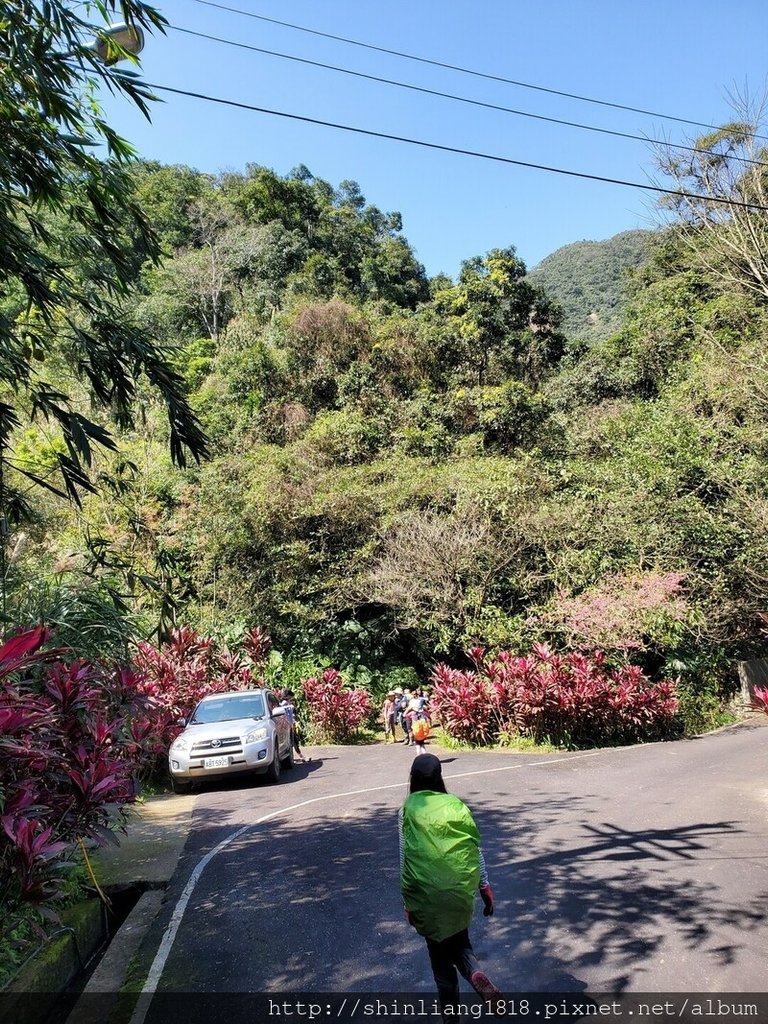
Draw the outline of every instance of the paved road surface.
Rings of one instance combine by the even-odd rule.
[[[768,917],[768,728],[751,723],[695,740],[574,754],[440,753],[447,786],[470,805],[479,825],[498,910],[490,920],[477,913],[471,933],[488,972],[505,991],[591,992],[757,992],[766,990],[766,921]],[[248,783],[210,789],[198,797],[191,835],[164,909],[145,946],[144,960],[161,968],[157,992],[434,992],[424,941],[405,925],[399,893],[396,812],[405,796],[411,750],[395,745],[355,748],[315,748],[317,760],[284,774],[279,786]],[[228,843],[203,866],[200,860],[227,839]],[[186,885],[187,903],[179,922],[179,903]]]

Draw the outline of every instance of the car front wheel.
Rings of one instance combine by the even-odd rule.
[[[266,772],[267,781],[271,783],[278,783],[280,778],[281,770],[279,755],[279,750],[278,739],[275,737],[274,746],[274,753],[273,760]]]
[[[174,793],[179,795],[191,793],[191,783],[179,780],[172,776],[171,779],[171,786]]]

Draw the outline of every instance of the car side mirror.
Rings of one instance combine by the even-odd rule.
[[[183,728],[186,726],[187,722],[186,718],[182,717],[177,720],[177,725]]]
[[[272,710],[272,717],[278,717],[286,715],[286,709],[278,706]]]

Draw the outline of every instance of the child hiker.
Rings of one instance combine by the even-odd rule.
[[[501,993],[480,968],[470,941],[468,930],[473,914],[475,893],[479,888],[486,917],[494,913],[494,902],[480,845],[479,833],[469,809],[460,799],[446,792],[438,758],[430,754],[420,754],[413,761],[410,774],[410,793],[399,813],[401,887],[407,919],[426,942],[444,1021],[451,1021],[459,999],[458,971],[493,1009]]]
[[[425,742],[430,732],[430,726],[427,720],[423,718],[417,718],[412,721],[411,730],[411,734],[416,747],[416,755],[426,753],[426,747]]]

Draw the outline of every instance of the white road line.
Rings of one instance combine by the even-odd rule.
[[[130,1024],[143,1024],[153,995],[156,991],[187,906],[202,873],[212,859],[234,841],[250,829],[274,818],[320,802],[404,787],[409,783],[403,782],[323,795],[277,809],[238,829],[202,857],[193,870],[175,907],[170,921],[166,929],[131,1018]],[[583,754],[535,762],[528,762],[453,774],[444,776],[446,781],[473,776],[534,767],[546,766],[593,757],[606,751],[598,750]]]

